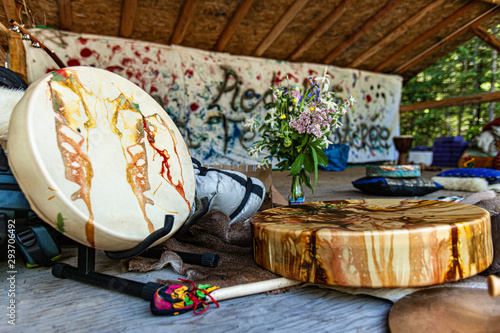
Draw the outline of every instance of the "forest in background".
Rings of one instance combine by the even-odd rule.
[[[498,60],[498,52],[481,40],[476,37],[410,80],[403,85],[401,105],[429,101],[439,100],[452,97],[463,96],[500,90]],[[483,126],[500,115],[500,101],[495,103],[489,103],[405,112],[400,114],[400,121],[401,135],[414,135],[413,146],[425,146],[432,147],[435,138],[446,136],[463,136],[465,140],[469,140],[480,132]],[[488,31],[498,37],[499,25]]]

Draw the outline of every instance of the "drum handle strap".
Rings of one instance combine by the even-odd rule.
[[[165,218],[164,227],[153,232],[140,243],[134,247],[130,249],[122,251],[105,251],[106,254],[110,259],[117,260],[125,259],[137,256],[145,251],[154,243],[158,240],[168,235],[172,229],[174,221],[174,215],[166,215]]]

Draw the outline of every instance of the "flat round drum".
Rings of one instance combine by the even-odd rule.
[[[90,67],[72,67],[51,72],[31,85],[15,108],[10,121],[8,144],[8,156],[14,174],[33,209],[41,218],[61,232],[80,243],[102,250],[118,251],[132,248],[154,231],[163,227],[165,215],[174,215],[174,226],[167,238],[177,230],[189,216],[194,199],[195,185],[193,168],[189,153],[180,132],[161,106],[144,91],[129,81],[111,72]]]
[[[255,260],[261,266],[279,275],[312,283],[358,287],[401,287],[424,286],[459,280],[476,274],[487,268],[493,259],[490,218],[488,211],[475,206],[458,203],[427,200],[367,199],[317,202],[273,208],[256,214],[252,219],[252,226]]]

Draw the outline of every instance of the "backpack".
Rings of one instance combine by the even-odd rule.
[[[231,219],[230,224],[243,222],[255,214],[261,206],[264,200],[265,194],[265,185],[258,178],[245,176],[242,172],[203,167],[198,160],[192,158],[196,181],[196,198],[208,197],[209,201],[209,207],[207,211],[220,210],[226,213]]]

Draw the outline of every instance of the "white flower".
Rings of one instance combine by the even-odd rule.
[[[253,130],[258,124],[257,120],[256,120],[253,118],[249,118],[246,122],[244,126],[250,128],[248,129]]]
[[[322,92],[327,92],[329,88],[330,82],[325,72],[325,76],[321,77],[316,77],[314,80],[319,82],[321,79],[321,84],[323,85]]]
[[[350,104],[352,105],[356,102],[355,98],[351,95],[350,100]]]
[[[322,139],[322,141],[320,145],[321,146],[325,146],[326,148],[331,144],[332,144],[334,143],[329,140],[328,139],[325,135]]]

